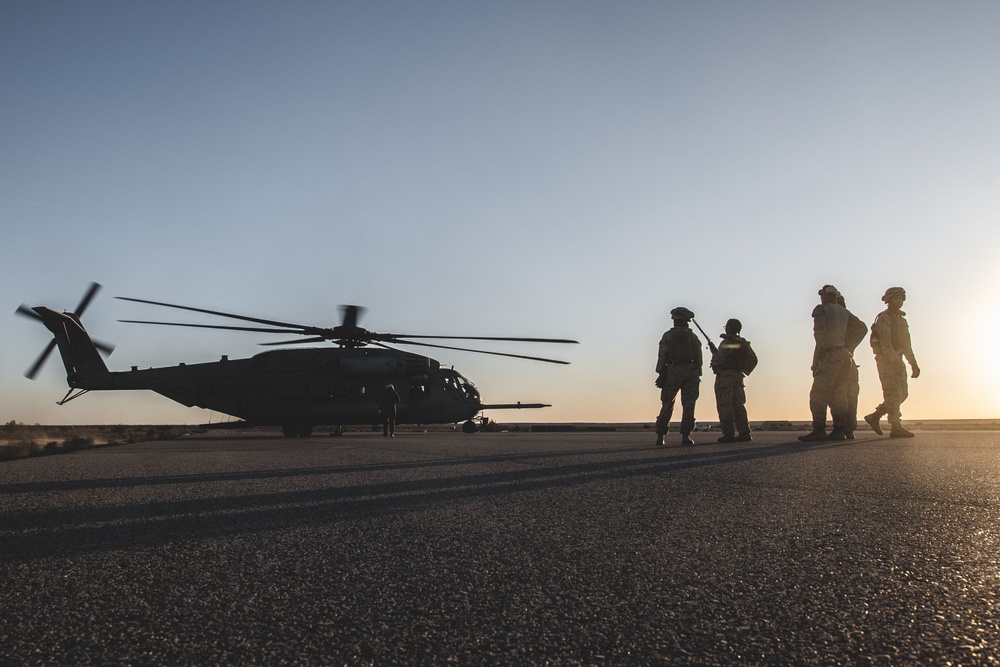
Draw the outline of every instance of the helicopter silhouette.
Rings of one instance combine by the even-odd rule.
[[[423,346],[561,364],[568,362],[542,357],[436,344],[427,340],[509,341],[535,343],[577,344],[575,340],[551,338],[425,335],[374,332],[357,325],[365,309],[354,305],[342,306],[343,320],[335,327],[317,327],[131,297],[115,297],[125,301],[205,314],[249,323],[245,326],[144,320],[118,320],[126,323],[276,334],[294,334],[303,338],[262,344],[266,346],[331,343],[335,346],[267,350],[245,359],[222,357],[220,361],[124,371],[110,371],[100,353],[110,355],[114,346],[92,340],[80,319],[101,286],[92,282],[78,306],[71,312],[21,305],[15,313],[41,321],[54,337],[25,375],[33,380],[53,350],[58,348],[66,371],[69,390],[60,405],[94,390],[151,390],[188,407],[202,407],[239,418],[246,426],[280,426],[287,437],[308,436],[318,425],[372,425],[380,422],[380,399],[386,385],[393,385],[400,397],[397,424],[445,424],[463,422],[463,432],[476,432],[475,416],[485,409],[544,408],[550,405],[538,403],[484,404],[475,385],[452,368],[443,368],[434,358],[395,349],[389,345]]]

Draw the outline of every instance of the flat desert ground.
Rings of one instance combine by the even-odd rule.
[[[502,664],[507,665],[764,664],[998,664],[1000,641],[1000,432],[993,430],[921,430],[914,439],[895,440],[860,431],[855,441],[800,444],[796,432],[755,432],[751,443],[717,444],[717,433],[699,433],[696,447],[655,447],[648,430],[531,433],[405,432],[390,440],[372,432],[290,439],[269,431],[222,431],[0,462],[0,664]]]

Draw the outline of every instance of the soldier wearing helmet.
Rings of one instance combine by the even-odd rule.
[[[690,328],[689,323],[694,317],[694,312],[684,307],[677,307],[670,312],[674,326],[664,333],[659,344],[656,368],[657,377],[655,384],[660,390],[661,410],[656,420],[657,445],[664,445],[664,437],[669,431],[669,425],[676,396],[680,391],[682,410],[681,432],[683,445],[693,445],[690,435],[695,425],[694,409],[699,393],[699,386],[703,360],[700,341]]]
[[[813,313],[815,347],[812,366],[813,382],[809,398],[810,410],[812,414],[812,430],[809,434],[798,437],[801,441],[845,440],[854,429],[849,423],[849,409],[848,398],[850,378],[849,367],[853,362],[848,333],[852,319],[858,319],[836,301],[841,293],[832,285],[824,285],[818,292],[822,303],[814,308]],[[826,417],[828,405],[833,423],[831,434],[826,434]]]
[[[877,434],[883,434],[879,421],[886,414],[891,427],[890,437],[914,437],[912,433],[902,427],[900,407],[908,395],[906,366],[903,359],[909,362],[912,378],[918,378],[920,371],[912,350],[908,324],[901,309],[906,296],[904,288],[892,287],[887,289],[881,300],[887,304],[886,309],[877,316],[871,328],[870,342],[873,350],[883,391],[883,402],[870,414],[865,416],[865,420]]]
[[[712,352],[711,366],[716,376],[714,387],[720,424],[723,434],[717,441],[722,443],[733,442],[747,442],[752,440],[745,403],[746,399],[744,377],[750,374],[757,365],[758,359],[749,342],[741,337],[742,323],[736,318],[727,321],[719,347],[710,344]]]

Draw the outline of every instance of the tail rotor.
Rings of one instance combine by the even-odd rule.
[[[78,321],[102,286],[96,282],[92,282],[74,311],[67,313],[72,316]],[[49,343],[34,363],[25,373],[25,377],[34,380],[48,358],[58,345],[54,338]],[[16,310],[15,313],[44,323],[44,318],[34,309],[22,303]],[[115,346],[105,343],[94,341],[94,346],[108,357],[113,351]]]

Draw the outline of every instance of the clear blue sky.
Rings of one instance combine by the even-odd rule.
[[[1000,354],[997,349],[1000,225],[1000,4],[984,2],[159,2],[6,2],[0,4],[0,215],[3,231],[0,343],[0,420],[51,423],[202,422],[211,416],[150,393],[94,393],[60,408],[65,374],[55,357],[34,383],[21,376],[49,339],[40,325],[13,315],[19,303],[72,309],[91,279],[106,286],[83,320],[93,336],[119,345],[108,365],[119,370],[250,355],[261,350],[254,334],[146,328],[115,321],[171,315],[109,297],[133,296],[318,325],[337,324],[339,303],[364,304],[368,328],[393,332],[575,337],[579,347],[501,349],[558,356],[573,362],[568,368],[445,351],[431,355],[474,380],[488,402],[550,401],[548,411],[490,416],[541,421],[652,421],[659,407],[653,372],[657,343],[674,305],[687,305],[714,336],[728,317],[739,317],[762,362],[747,384],[751,419],[806,419],[812,345],[810,313],[824,282],[839,286],[853,311],[870,324],[886,287],[902,285],[922,377],[913,381],[903,418],[999,418]],[[881,399],[873,362],[865,343],[860,349],[863,410]],[[717,418],[707,369],[697,418]]]

